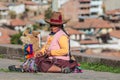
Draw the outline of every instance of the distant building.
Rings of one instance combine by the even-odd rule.
[[[79,13],[79,18],[82,19],[90,17],[90,2],[92,1],[88,0],[79,0],[79,11],[78,15]]]
[[[11,29],[18,31],[24,31],[26,24],[26,22],[20,19],[13,19],[11,20],[9,25]]]
[[[59,8],[62,8],[60,7],[68,1],[70,0],[52,0],[52,10],[54,11],[58,11]]]
[[[5,43],[9,44],[10,42],[10,36],[8,34],[7,30],[3,29],[5,28],[0,28],[0,44],[5,44]]]
[[[25,8],[31,11],[35,11],[38,10],[39,7],[38,4],[32,1],[25,1],[24,4],[25,4]]]
[[[110,10],[119,9],[120,7],[120,0],[103,0],[103,1],[105,5],[105,9],[106,11]]]
[[[32,0],[32,1],[37,3],[40,4],[48,4],[48,0]]]
[[[14,30],[8,29],[10,28],[6,28],[3,26],[1,27],[0,28],[0,44],[10,44],[10,36],[14,34],[17,34],[18,32]],[[3,27],[4,27],[4,28],[3,29]]]
[[[65,29],[70,36],[70,39],[77,41],[81,40],[84,35],[85,37],[85,33],[71,28],[65,28]]]
[[[111,40],[112,44],[113,42],[118,44],[119,46],[120,44],[120,33],[119,35],[120,30],[115,30],[111,32],[110,31]]]
[[[61,8],[62,5],[71,0],[58,0],[58,8]]]
[[[79,14],[79,18],[90,18],[88,17],[94,18],[98,17],[102,15],[103,15],[103,7],[102,9],[103,1],[101,0],[79,0],[79,4],[80,2],[79,6],[80,4],[79,9],[80,9]]]
[[[94,19],[96,18],[92,19],[83,19],[85,20],[77,23],[75,24],[77,25],[73,25],[72,28],[79,31],[84,32],[85,36],[81,38],[84,40],[91,40],[93,37],[93,39],[97,39],[98,36],[107,34],[108,33],[112,31],[114,27],[108,22],[104,20],[100,19]]]
[[[71,22],[74,21],[78,21],[79,15],[79,4],[78,0],[68,0],[67,2],[61,5],[61,8],[59,8],[59,11],[63,13],[63,17],[66,18],[71,18],[70,22],[71,20]]]
[[[7,7],[1,4],[0,5],[0,25],[5,24],[3,23],[7,23],[8,15],[9,10],[8,9]]]
[[[15,11],[17,13],[15,14],[20,14],[24,12],[25,12],[25,5],[23,4],[19,4],[11,3],[7,5],[9,6],[8,7],[10,11]]]
[[[106,11],[106,16],[105,14],[106,20],[109,20],[107,21],[111,22],[112,25],[113,23],[113,25],[116,30],[120,30],[120,8],[118,9],[117,9]]]
[[[93,17],[98,17],[102,15],[103,15],[103,0],[91,0],[90,7],[90,17],[95,18]]]
[[[59,7],[59,11],[61,11],[64,15],[65,18],[69,18],[70,17],[72,21],[78,21],[79,19],[92,18],[96,18],[102,15],[103,15],[103,1],[101,0],[66,0],[66,2],[62,4],[60,8]]]

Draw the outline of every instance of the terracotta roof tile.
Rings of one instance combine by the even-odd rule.
[[[32,1],[24,1],[23,3],[26,5],[36,5],[38,4]]]
[[[33,17],[32,16],[32,20],[37,20],[44,19],[45,18],[44,14],[40,14],[40,15]]]
[[[101,19],[86,19],[82,22],[78,22],[75,26],[72,27],[75,28],[81,29],[92,28],[113,28],[112,24],[111,26],[110,23]]]
[[[19,19],[14,19],[10,21],[10,25],[15,26],[23,26],[27,24],[23,21],[24,20]]]
[[[10,42],[10,35],[16,34],[17,32],[9,29],[7,28],[0,28],[0,34],[1,32],[0,40],[0,44],[9,44]]]
[[[26,25],[29,24],[34,24],[34,22],[27,19],[24,19],[24,21]]]
[[[76,21],[71,21],[67,23],[66,22],[66,27],[71,27],[79,23]]]
[[[0,5],[5,5],[5,2],[0,2]]]
[[[80,44],[99,44],[99,41],[95,40],[82,40],[81,39]]]
[[[113,30],[115,31],[111,31],[110,34],[112,36],[120,39],[120,30]]]
[[[8,10],[8,6],[7,8],[4,3],[0,3],[0,10]]]
[[[113,9],[115,10],[110,10],[106,12],[107,15],[111,15],[120,14],[120,9]]]
[[[65,28],[65,29],[68,33],[68,34],[72,35],[73,34],[84,34],[84,33],[74,29],[70,28]]]

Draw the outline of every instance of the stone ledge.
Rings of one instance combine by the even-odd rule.
[[[14,59],[19,59],[23,57],[24,55],[24,51],[23,53],[22,46],[21,45],[17,45],[5,44],[6,45],[0,44],[0,54],[2,54],[5,58]]]
[[[100,63],[105,64],[109,66],[111,66],[120,67],[120,58],[111,57],[101,56],[92,55],[88,55],[84,53],[80,53],[72,52],[72,55],[75,56],[76,60],[80,62],[85,62],[96,63]],[[0,54],[4,55],[6,57],[4,58],[15,59],[20,59],[24,57],[24,53],[22,49],[22,46],[20,45],[10,45],[12,44],[2,45],[0,43]]]
[[[76,60],[80,62],[85,62],[94,63],[98,63],[108,65],[106,66],[120,67],[120,58],[113,57],[101,56],[94,55],[90,55],[83,53],[72,53],[73,56],[75,56]]]

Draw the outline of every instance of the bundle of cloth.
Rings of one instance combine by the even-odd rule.
[[[40,46],[39,37],[40,32],[36,31],[33,31],[29,29],[26,29],[22,34],[21,38],[20,38],[23,43],[22,48],[24,52],[24,60],[23,64],[19,65],[12,65],[8,66],[8,68],[10,71],[25,72],[37,72],[37,68],[35,62],[34,63],[35,59],[35,54],[38,53],[36,52],[40,50],[40,48],[39,44]]]

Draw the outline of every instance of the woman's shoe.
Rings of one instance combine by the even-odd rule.
[[[61,72],[64,73],[71,73],[71,71],[69,67],[65,67],[64,69],[63,67]]]
[[[11,71],[22,72],[22,68],[15,65],[11,65],[9,66],[8,67],[9,71]]]

